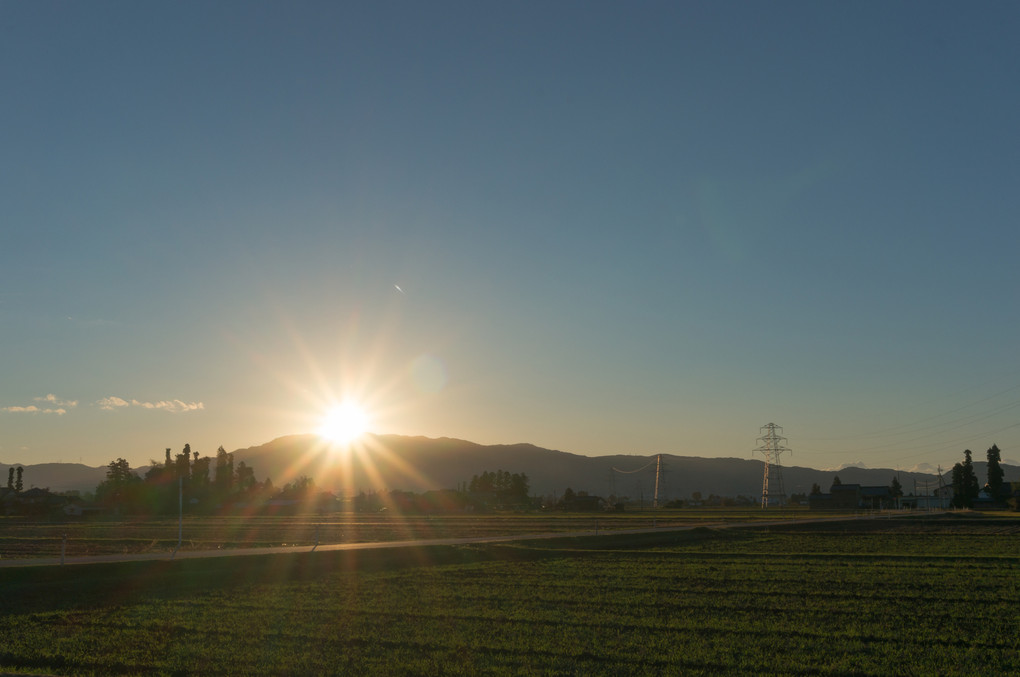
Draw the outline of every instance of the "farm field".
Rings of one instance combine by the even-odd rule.
[[[461,674],[610,675],[629,674],[1017,674],[1020,669],[1020,522],[1011,517],[877,520],[843,523],[576,538],[531,543],[327,553],[71,567],[35,567],[0,571],[5,602],[0,613],[0,670],[57,674]]]
[[[759,510],[715,509],[596,514],[592,513],[537,513],[474,515],[417,515],[340,513],[325,515],[255,516],[217,516],[185,517],[181,550],[203,550],[365,542],[577,532],[597,529],[604,531],[624,529],[770,520],[800,519],[818,516],[805,510]],[[172,551],[178,543],[178,521],[169,519],[124,521],[104,520],[50,521],[9,518],[0,518],[0,559],[15,559],[59,556],[66,540],[66,557],[164,552]]]

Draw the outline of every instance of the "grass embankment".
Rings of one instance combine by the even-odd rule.
[[[733,531],[712,530],[556,540],[529,544],[366,551],[3,570],[0,574],[4,602],[0,616],[0,668],[67,674],[608,674],[1015,674],[1020,672],[1020,521],[878,520],[847,525],[800,525]]]

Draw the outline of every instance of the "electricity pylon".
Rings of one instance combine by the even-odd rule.
[[[783,451],[793,451],[782,445],[788,440],[781,436],[782,428],[771,422],[759,429],[763,435],[756,440],[762,444],[752,451],[764,454],[764,466],[761,508],[767,509],[770,499],[776,499],[776,504],[780,506],[785,505],[786,497],[783,485],[780,456]]]

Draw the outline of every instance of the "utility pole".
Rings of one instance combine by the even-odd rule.
[[[662,473],[662,455],[658,453],[657,458],[655,486],[655,491],[653,501],[653,508],[658,510],[659,506],[660,478]]]
[[[944,479],[942,475],[941,469],[941,465],[937,465],[938,477],[938,487],[937,491],[939,508],[942,509],[943,507],[942,503],[944,499],[946,492],[946,488]]]
[[[771,422],[760,428],[761,435],[758,439],[760,446],[751,451],[763,453],[764,459],[764,465],[761,509],[767,509],[770,499],[776,499],[777,505],[782,506],[787,502],[783,483],[780,456],[783,451],[793,451],[785,446],[786,438],[781,436],[783,428]]]

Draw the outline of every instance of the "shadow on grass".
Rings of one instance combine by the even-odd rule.
[[[637,534],[569,537],[513,543],[429,546],[292,553],[233,557],[14,568],[0,570],[0,587],[5,593],[0,615],[116,606],[147,599],[173,599],[209,591],[268,584],[277,584],[316,580],[348,572],[378,572],[420,567],[467,564],[489,561],[527,561],[553,558],[591,556],[599,552],[653,548],[723,537],[730,538],[735,535],[700,527],[690,531]]]

